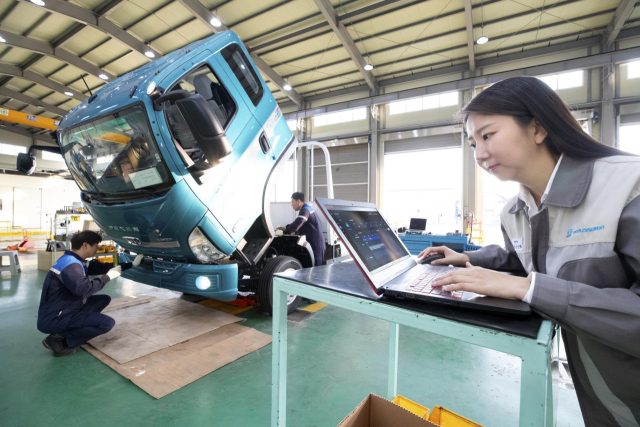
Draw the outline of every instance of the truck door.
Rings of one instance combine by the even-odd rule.
[[[264,123],[256,121],[256,127],[245,133],[245,137],[234,145],[234,154],[238,144],[238,152],[242,154],[210,206],[211,212],[227,229],[238,243],[263,210],[263,195],[265,186],[275,162],[272,146],[264,131]],[[221,70],[224,70],[239,92],[242,99],[254,117],[263,100],[273,98],[240,45],[236,43],[230,43],[215,55]]]
[[[260,127],[240,92],[225,72],[220,70],[220,66],[208,50],[190,59],[164,80],[159,86],[168,87],[166,91],[185,90],[192,94],[200,94],[210,107],[223,128],[233,147],[232,153],[220,164],[212,167],[201,173],[193,173],[193,165],[204,161],[202,153],[175,105],[165,104],[165,110],[157,112],[158,123],[164,124],[165,135],[171,135],[172,141],[166,141],[170,145],[174,145],[177,150],[170,150],[176,164],[182,171],[182,176],[199,199],[208,207],[217,196],[218,190],[223,187],[229,173],[248,145],[244,141],[251,140],[257,135]],[[229,243],[235,245],[236,240],[231,237],[232,224],[222,224],[211,221]]]

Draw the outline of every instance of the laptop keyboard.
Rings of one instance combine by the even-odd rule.
[[[437,295],[454,298],[455,299],[461,299],[463,295],[463,291],[457,291],[453,292],[445,291],[438,287],[432,287],[432,281],[441,276],[446,274],[454,269],[453,267],[439,266],[438,267],[434,266],[421,275],[404,289],[407,291],[424,294]]]

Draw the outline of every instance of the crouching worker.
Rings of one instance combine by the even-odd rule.
[[[144,255],[138,255],[132,263],[124,263],[114,268],[112,263],[102,263],[95,260],[86,263],[85,259],[95,256],[102,238],[99,234],[92,231],[82,231],[71,238],[72,251],[66,251],[51,268],[44,281],[38,315],[37,327],[40,332],[51,334],[43,340],[43,345],[57,357],[73,355],[78,347],[95,337],[110,332],[116,321],[100,312],[110,303],[111,298],[107,295],[93,295],[104,287],[106,283],[120,276],[121,271],[140,264]],[[100,275],[100,277],[90,280],[87,275]]]

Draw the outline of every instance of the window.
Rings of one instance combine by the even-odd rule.
[[[27,147],[23,146],[19,146],[10,144],[0,144],[0,154],[7,155],[16,156],[20,153],[27,153]]]
[[[461,148],[447,148],[427,150],[384,154],[384,197],[385,215],[394,228],[408,225],[411,217],[427,218],[427,232],[444,235],[448,232],[462,231],[461,205],[462,185],[462,171]],[[429,176],[442,177],[447,179],[425,179],[425,171],[429,171]]]
[[[518,194],[519,190],[519,183],[511,181],[501,181],[494,176],[484,171],[481,171],[482,175],[483,193],[483,221],[482,225],[483,237],[483,245],[497,244],[501,246],[505,244],[501,229],[500,214],[503,208],[508,201]],[[475,232],[473,237],[478,236]],[[474,224],[474,229],[478,226]]]
[[[555,91],[583,86],[583,81],[584,71],[582,70],[577,71],[553,75],[539,77],[537,78],[544,82]]]
[[[62,155],[45,151],[42,151],[42,159],[44,160],[60,162],[64,162]]]
[[[203,65],[194,71],[181,78],[170,90],[182,89],[187,91],[191,94],[198,94],[204,97],[218,119],[223,128],[227,128],[236,112],[237,108],[230,94],[215,75],[209,66]]]
[[[342,123],[347,123],[355,121],[365,120],[367,117],[366,112],[366,108],[356,108],[358,109],[347,110],[339,112],[326,114],[313,117],[314,122],[314,127],[318,127],[337,124]]]
[[[394,115],[420,111],[451,106],[455,106],[459,105],[459,93],[457,92],[452,92],[415,98],[404,101],[393,102],[389,104],[390,111],[390,115]]]
[[[191,94],[198,94],[203,97],[213,112],[221,126],[225,129],[229,127],[237,111],[237,107],[232,97],[207,64],[203,65],[180,79],[170,90],[186,90]],[[205,161],[204,156],[197,142],[178,107],[176,104],[166,106],[165,111],[167,122],[174,140],[183,160],[188,167],[195,163],[201,163]]]
[[[632,79],[640,77],[640,61],[634,61],[636,62],[631,62],[627,64],[627,77],[628,79]]]
[[[636,155],[640,155],[640,142],[637,136],[640,132],[640,125],[626,125],[620,127],[619,132],[619,148],[624,151],[629,152]]]
[[[258,105],[263,95],[263,88],[260,80],[249,60],[248,60],[240,47],[236,44],[231,44],[222,50],[222,55],[251,100],[255,107]]]

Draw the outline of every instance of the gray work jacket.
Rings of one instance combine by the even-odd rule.
[[[590,160],[578,160],[565,155],[559,167],[547,198],[540,206],[539,212],[529,218],[525,203],[518,196],[508,202],[501,213],[502,230],[505,240],[505,249],[493,244],[467,254],[473,265],[498,270],[536,272],[536,278],[531,304],[532,309],[561,326],[571,372],[586,426],[640,426],[640,281],[640,196],[640,156],[614,156]]]

